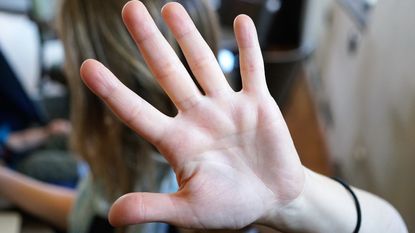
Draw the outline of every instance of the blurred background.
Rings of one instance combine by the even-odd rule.
[[[415,1],[407,0],[292,0],[210,0],[211,5],[218,13],[221,25],[221,41],[218,59],[223,70],[236,90],[240,87],[238,53],[232,30],[233,17],[241,13],[249,14],[255,21],[263,53],[268,85],[272,94],[282,110],[302,160],[306,166],[325,175],[342,177],[350,184],[377,194],[393,204],[403,216],[411,232],[415,230],[415,187],[412,180],[415,176],[415,46],[415,16],[412,12],[415,7]],[[55,17],[60,0],[0,0],[0,152],[2,162],[36,178],[55,177],[50,182],[72,187],[82,174],[80,167],[65,146],[60,147],[59,153],[68,153],[59,157],[53,166],[42,167],[41,172],[33,170],[32,166],[52,160],[50,155],[40,162],[26,161],[21,166],[8,157],[2,144],[8,135],[26,128],[44,126],[55,120],[69,120],[69,97],[63,72],[64,56],[62,45],[56,34]],[[0,211],[0,232],[51,232],[35,219],[14,209],[5,203]],[[5,224],[15,222],[15,231],[7,229]],[[49,169],[58,166],[58,170]]]

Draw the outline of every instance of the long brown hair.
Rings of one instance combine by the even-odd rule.
[[[95,183],[97,176],[106,188],[107,197],[111,199],[122,193],[130,192],[140,184],[140,189],[147,189],[152,182],[149,174],[153,174],[151,154],[153,150],[152,146],[121,123],[101,101],[84,86],[79,76],[79,68],[84,59],[93,58],[99,60],[105,65],[127,86],[163,112],[167,114],[174,114],[174,109],[166,96],[156,83],[123,23],[120,12],[127,0],[64,0],[61,10],[59,24],[60,35],[63,41],[66,53],[66,71],[70,88],[71,100],[71,118],[74,130],[72,138],[73,148],[89,163]],[[211,47],[216,51],[217,39],[217,22],[214,14],[205,1],[195,0],[179,0],[189,12],[199,30]],[[171,34],[163,22],[160,13],[160,8],[168,1],[154,0],[143,1],[159,28],[175,50],[179,52],[178,47]]]

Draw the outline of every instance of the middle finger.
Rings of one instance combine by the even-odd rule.
[[[178,109],[181,110],[188,108],[193,105],[200,99],[201,94],[191,77],[167,41],[158,29],[151,16],[144,5],[144,4],[138,1],[131,1],[126,4],[123,10],[123,19],[129,31],[136,43],[141,53],[147,64],[161,86],[166,92]]]
[[[177,40],[195,77],[207,95],[213,95],[217,93],[221,93],[224,91],[232,91],[218,63],[214,54],[199,32],[186,11],[179,3],[172,2],[167,4],[163,8],[162,13],[163,17]]]

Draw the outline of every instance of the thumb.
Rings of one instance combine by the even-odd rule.
[[[130,193],[119,198],[112,206],[109,212],[109,222],[114,226],[121,226],[144,223],[151,222],[164,222],[176,225],[184,225],[180,220],[187,218],[182,218],[186,211],[185,202],[174,194],[148,193]]]

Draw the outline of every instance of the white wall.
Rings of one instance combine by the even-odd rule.
[[[39,52],[39,38],[36,26],[26,16],[14,14],[0,13],[0,48],[20,80],[28,94],[33,98],[37,98],[39,93],[37,86],[40,75]]]
[[[324,97],[331,111],[333,122],[327,129],[327,136],[334,160],[339,164],[342,172],[351,183],[357,186],[373,192],[387,199],[401,212],[408,224],[411,232],[415,232],[415,184],[413,180],[415,176],[415,26],[415,0],[384,0],[379,2],[372,15],[367,29],[361,33],[345,13],[335,3],[332,9],[331,23],[326,24],[327,28],[320,41],[320,45],[314,60],[315,68],[321,79],[317,94]],[[355,54],[348,51],[348,43],[353,34],[357,38],[358,49]]]

